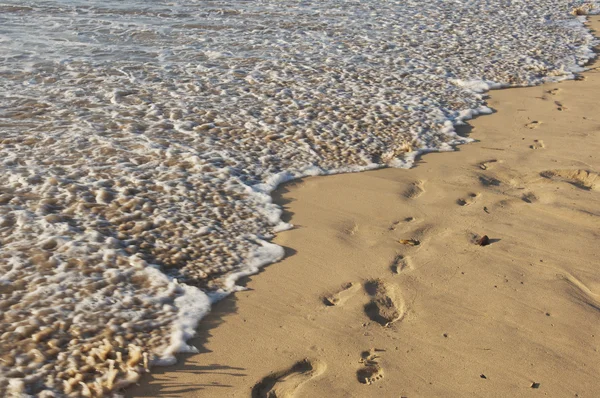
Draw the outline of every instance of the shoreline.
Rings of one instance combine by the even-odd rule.
[[[409,363],[413,377],[432,373],[418,361],[443,351],[454,368],[476,357],[466,346],[450,349],[444,346],[456,332],[429,333],[422,323],[450,330],[454,322],[433,310],[445,293],[434,288],[466,274],[476,273],[475,278],[460,287],[469,290],[475,282],[487,288],[476,290],[482,299],[488,298],[501,283],[487,286],[488,278],[462,263],[465,259],[483,266],[482,250],[518,262],[519,235],[528,236],[527,249],[535,251],[537,243],[555,255],[544,238],[537,241],[536,232],[548,239],[548,231],[520,229],[512,237],[492,213],[515,214],[532,224],[540,214],[555,218],[554,222],[536,224],[557,232],[556,222],[576,222],[589,233],[584,214],[598,216],[597,198],[591,206],[577,202],[578,195],[593,194],[600,183],[590,176],[568,173],[573,170],[600,171],[597,158],[578,164],[567,164],[583,148],[571,149],[556,130],[557,118],[567,119],[581,109],[569,95],[587,83],[567,81],[532,87],[489,91],[491,108],[499,110],[496,114],[469,121],[479,140],[450,153],[432,153],[418,160],[412,170],[387,169],[298,180],[279,187],[272,195],[285,208],[284,223],[294,214],[295,229],[277,234],[273,242],[285,248],[286,259],[240,281],[255,291],[238,292],[215,304],[210,313],[200,323],[197,336],[188,342],[200,349],[200,354],[180,357],[184,362],[152,373],[150,382],[126,391],[127,396],[248,396],[253,388],[281,388],[290,395],[295,383],[305,394],[337,396],[400,394],[397,377],[407,370],[392,358],[394,351],[403,352],[401,341],[411,348],[400,361]],[[541,270],[536,269],[526,276],[535,283],[528,299],[538,304],[537,310],[550,320],[552,313],[541,308],[539,295],[545,291],[538,278],[557,286],[548,273],[558,273],[591,310],[585,311],[566,299],[561,308],[573,311],[570,321],[578,323],[582,314],[596,320],[600,279],[585,268],[584,276],[556,264]],[[418,382],[402,380],[407,396],[426,396],[451,390],[452,378],[434,377],[436,388],[419,390]],[[493,136],[495,117],[506,125],[524,112],[533,117],[526,123],[513,123],[509,137]],[[475,384],[480,381],[497,379],[484,371],[463,392],[493,396],[493,392]],[[520,375],[521,384],[497,385],[505,393],[522,394],[521,386],[536,383],[537,377]],[[498,326],[501,340],[517,332],[498,320],[477,325],[489,332],[490,326]],[[469,291],[465,290],[451,301],[455,306],[446,309],[463,321],[474,321],[457,309]],[[593,250],[580,239],[566,238],[567,246],[583,246],[579,257],[590,260]],[[472,244],[473,235],[490,231],[491,246],[480,249]],[[455,267],[441,269],[441,277],[425,267],[446,261]],[[533,109],[530,104],[503,111],[525,98],[545,109]],[[558,147],[572,152],[557,160],[547,159]],[[515,160],[539,165],[535,173],[514,164]],[[426,351],[410,340],[415,335],[433,347]],[[406,238],[418,240],[420,245],[408,248],[397,241]],[[554,192],[556,183],[572,202],[566,203]],[[580,346],[598,346],[597,342],[578,336]],[[315,337],[317,344],[309,345],[316,332],[332,334],[333,338]],[[592,117],[578,115],[580,125],[593,123]],[[462,330],[464,341],[482,337]],[[424,304],[428,284],[435,296]],[[598,29],[598,17],[591,17],[588,26]],[[495,338],[487,345],[506,350]],[[523,341],[543,346],[542,342],[521,336]],[[485,310],[494,314],[501,309],[490,304]],[[345,204],[342,212],[335,195],[341,195]],[[375,316],[364,309],[374,301]],[[452,219],[460,228],[452,231],[452,223],[443,217]],[[496,274],[508,271],[506,267],[497,266]],[[600,386],[590,385],[588,391],[600,391]],[[452,184],[439,174],[450,170],[448,177]],[[392,302],[392,310],[377,304]],[[210,334],[218,325],[221,330],[214,337]],[[261,379],[274,373],[273,377],[260,385]],[[257,347],[243,345],[249,338]],[[499,361],[507,368],[506,358],[500,356]],[[518,300],[505,291],[505,299]],[[344,325],[342,334],[333,325]],[[471,215],[473,209],[486,214]],[[549,206],[557,215],[547,214]],[[505,283],[520,276],[515,273]],[[462,170],[469,178],[455,173]],[[561,168],[549,167],[562,162]],[[444,253],[453,253],[460,261]],[[505,377],[514,375],[507,369]],[[510,150],[511,156],[500,155]],[[403,223],[410,217],[415,221]]]

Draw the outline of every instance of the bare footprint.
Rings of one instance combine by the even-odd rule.
[[[403,194],[404,197],[411,199],[415,199],[419,197],[425,192],[424,190],[424,186],[425,182],[423,181],[417,181],[410,184],[410,185]]]
[[[306,382],[322,374],[326,369],[326,364],[319,361],[312,361],[307,358],[294,364],[291,368],[270,374],[253,386],[251,396],[253,398],[289,398],[294,397],[297,390]]]
[[[549,179],[568,182],[579,188],[587,190],[600,190],[600,181],[599,174],[592,171],[577,169],[573,170],[563,169],[558,170],[552,170],[544,171],[540,173],[541,176]]]
[[[562,90],[558,88],[553,88],[555,89],[548,90],[547,93],[551,95],[556,95]]]
[[[372,320],[386,327],[403,318],[405,314],[405,310],[404,303],[400,296],[393,287],[378,279],[374,279],[366,282],[364,286],[365,290],[372,298],[370,302],[364,306],[364,310],[367,316]]]
[[[567,110],[568,108],[564,106],[561,102],[557,101],[554,102],[557,107],[556,109],[559,111]]]
[[[524,201],[527,203],[534,203],[538,201],[539,200],[537,196],[532,192],[528,192],[528,193],[523,194],[522,199]]]
[[[383,370],[377,363],[372,365],[366,365],[357,371],[357,378],[360,383],[369,385],[376,381],[377,381],[383,378]]]
[[[337,306],[342,305],[360,289],[360,284],[354,284],[351,282],[344,284],[340,290],[333,294],[323,297],[323,303],[328,306]]]
[[[361,353],[361,360],[358,362],[364,365],[357,371],[357,378],[360,383],[369,385],[383,378],[383,369],[381,368],[376,360],[379,356],[375,353],[383,350],[372,349]]]
[[[478,179],[483,186],[488,187],[495,186],[499,186],[503,183],[499,179],[492,177],[491,177],[484,175],[480,175]]]
[[[531,149],[541,149],[545,148],[544,142],[541,140],[534,140],[534,143],[531,145],[530,146]]]
[[[538,128],[541,124],[541,122],[535,120],[531,122],[526,124],[525,127],[529,128],[530,129],[534,129]]]
[[[344,222],[340,227],[340,231],[344,234],[342,235],[352,236],[356,234],[359,230],[359,225],[354,221],[346,221],[348,222]]]
[[[479,193],[469,193],[467,198],[460,198],[457,200],[457,204],[459,204],[461,206],[468,206],[474,203],[476,200],[480,195]]]
[[[402,255],[399,254],[395,256],[390,265],[390,269],[394,274],[398,274],[408,268],[412,268],[411,261],[409,257],[406,257]]]
[[[388,228],[389,231],[393,231],[397,229],[397,228],[401,222],[400,220],[392,222]],[[415,221],[416,219],[413,217],[406,217],[406,218],[402,220],[405,223],[411,223]]]

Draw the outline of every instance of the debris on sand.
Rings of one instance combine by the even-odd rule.
[[[482,246],[486,246],[490,244],[490,240],[488,236],[486,235],[485,235],[478,240],[476,241],[477,245]]]
[[[406,245],[415,246],[417,246],[421,243],[417,240],[413,239],[402,239],[398,241],[400,242],[399,243]]]

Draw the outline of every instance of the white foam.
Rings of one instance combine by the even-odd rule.
[[[32,3],[25,7],[15,0],[0,5],[4,25],[0,40],[0,117],[2,124],[0,191],[0,285],[11,300],[0,303],[8,321],[0,325],[0,335],[12,342],[0,345],[2,358],[15,358],[15,366],[0,365],[0,396],[11,388],[42,395],[65,393],[65,384],[21,363],[31,348],[14,335],[34,334],[42,352],[50,329],[64,342],[50,372],[54,376],[96,361],[97,380],[117,388],[137,380],[144,367],[139,358],[140,349],[157,364],[173,363],[175,352],[195,350],[187,342],[213,302],[241,289],[235,282],[284,257],[284,249],[267,241],[292,225],[281,220],[282,210],[269,196],[278,185],[301,177],[363,171],[384,167],[410,168],[421,153],[450,150],[473,139],[459,136],[454,127],[477,115],[491,113],[482,95],[486,90],[573,78],[594,55],[590,48],[597,42],[582,25],[583,18],[569,16],[563,1],[540,0],[524,11],[522,3],[497,1],[452,3],[435,0],[424,6],[421,0],[340,3],[333,9],[325,2],[290,1],[283,14],[277,1],[219,3],[219,10],[207,11],[205,1],[167,4],[138,0],[105,2],[102,8],[81,1]],[[112,337],[110,354],[82,359],[77,352],[103,352],[106,327]],[[92,379],[69,387],[86,394]],[[2,375],[23,372],[23,380],[9,381]]]
[[[284,257],[285,253],[282,247],[260,239],[256,239],[256,241],[260,246],[252,251],[246,260],[244,267],[239,271],[229,274],[225,280],[222,289],[211,295],[213,301],[219,300],[232,292],[243,290],[246,290],[242,287],[235,284],[240,278],[257,273],[260,269],[262,267],[280,260]]]
[[[195,336],[198,323],[210,310],[211,302],[208,296],[198,288],[179,283],[179,288],[184,292],[175,301],[175,305],[177,309],[177,320],[173,321],[170,343],[153,363],[158,366],[164,366],[172,364],[176,362],[175,353],[193,353],[198,352],[197,348],[187,344],[188,340]],[[172,284],[178,284],[174,280]]]

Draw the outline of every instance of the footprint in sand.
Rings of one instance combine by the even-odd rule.
[[[348,282],[342,286],[341,290],[340,290],[333,294],[323,297],[323,303],[327,306],[338,306],[343,304],[351,297],[361,288],[360,284],[353,284],[352,282]]]
[[[457,204],[461,206],[468,206],[474,203],[476,200],[480,195],[479,193],[469,193],[467,197],[465,198],[460,198],[457,200]]]
[[[547,93],[551,95],[556,95],[562,90],[558,88],[553,88],[555,89],[548,90]]]
[[[398,227],[401,222],[400,220],[392,222],[388,228],[389,231],[395,231]],[[407,223],[411,223],[415,221],[416,221],[415,217],[406,217],[406,218],[402,220],[402,222]]]
[[[524,126],[530,129],[534,129],[538,128],[541,124],[541,122],[535,120],[528,123]]]
[[[495,159],[491,159],[480,163],[479,166],[482,170],[487,170],[492,168],[494,163],[500,163],[503,161]]]
[[[369,385],[383,378],[383,369],[381,368],[376,360],[379,356],[375,353],[383,350],[372,349],[361,353],[361,358],[359,362],[363,365],[356,373],[358,381],[363,384]]]
[[[556,109],[559,111],[567,110],[568,108],[564,106],[561,102],[557,101],[554,102],[557,107]]]
[[[587,190],[600,190],[600,181],[599,174],[592,171],[577,169],[572,170],[564,169],[560,169],[558,170],[548,170],[540,173],[541,176],[552,180],[567,182],[579,188]]]
[[[294,364],[291,368],[270,374],[252,387],[251,398],[290,398],[294,397],[297,390],[306,382],[322,374],[326,369],[326,364],[319,361],[312,361],[307,358]]]
[[[407,257],[399,254],[395,256],[390,265],[390,269],[394,274],[398,274],[406,269],[412,268],[412,263],[409,257]]]
[[[545,148],[544,142],[541,140],[534,140],[534,143],[531,145],[530,146],[531,149],[541,149]]]
[[[415,199],[419,197],[425,192],[424,190],[424,186],[425,182],[423,181],[417,181],[410,184],[410,185],[403,194],[406,198],[411,199]]]
[[[370,302],[364,306],[365,314],[372,320],[386,327],[397,321],[401,320],[405,315],[405,308],[403,300],[393,287],[380,280],[376,279],[365,282],[364,287],[366,291],[372,298]]]
[[[532,192],[528,192],[528,193],[523,194],[522,199],[524,201],[527,203],[534,203],[538,201],[539,200],[537,196]]]
[[[347,221],[342,223],[339,227],[339,231],[341,232],[340,236],[354,236],[359,230],[359,224],[354,221]]]
[[[481,184],[486,187],[496,186],[500,186],[502,183],[502,181],[496,178],[484,175],[480,175],[478,178]]]

